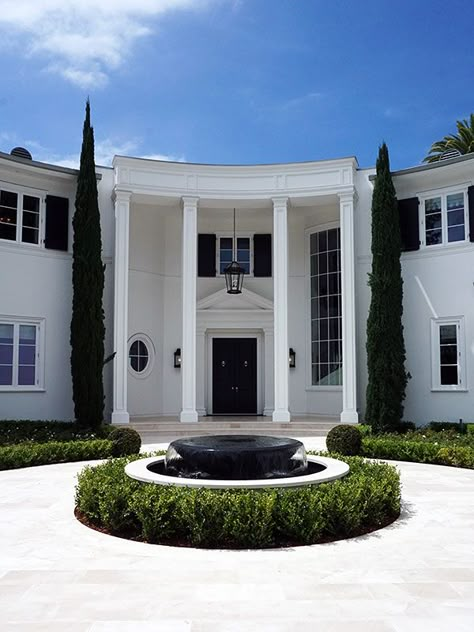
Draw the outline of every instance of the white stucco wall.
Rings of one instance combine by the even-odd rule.
[[[20,392],[1,390],[0,395],[0,419],[73,419],[72,393],[70,371],[70,346],[69,342],[72,298],[71,274],[72,222],[76,184],[75,175],[27,166],[0,159],[0,182],[8,183],[9,188],[29,187],[48,194],[69,198],[69,253],[45,249],[42,245],[34,246],[5,241],[0,241],[0,316],[42,319],[44,330],[44,347],[41,351],[44,369],[44,389],[40,391]],[[106,339],[106,351],[111,349],[113,298],[112,287],[113,281],[112,260],[113,238],[113,208],[110,197],[113,181],[113,170],[102,169],[102,179],[99,183],[99,188],[104,248],[103,252],[106,265],[106,285],[104,295],[104,307],[107,328]],[[106,408],[110,409],[111,365],[105,370]]]
[[[404,335],[406,351],[406,367],[412,377],[408,384],[404,418],[420,424],[434,420],[459,421],[460,417],[466,421],[474,421],[474,288],[474,244],[468,242],[427,248],[412,252],[402,253],[401,259],[404,284]],[[357,271],[358,355],[358,393],[363,415],[367,380],[366,357],[366,322],[370,300],[370,293],[367,282],[371,266],[370,245],[370,230],[371,185],[368,178],[375,171],[365,170],[358,173],[357,187],[359,198],[357,213]],[[465,341],[463,350],[466,360],[466,391],[432,391],[432,361],[431,320],[435,317],[453,317],[464,316],[465,328]],[[394,182],[398,199],[419,196],[425,192],[455,186],[464,188],[474,182],[474,161],[467,161],[432,169],[394,175]],[[424,211],[420,205],[420,214]]]

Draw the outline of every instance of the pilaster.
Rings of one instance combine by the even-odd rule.
[[[356,331],[355,308],[355,263],[354,240],[354,217],[355,193],[339,194],[340,204],[341,252],[342,313],[342,331],[343,365],[342,369],[343,379],[343,408],[340,418],[342,423],[358,423],[356,380]]]
[[[180,415],[180,422],[198,422],[198,417],[196,406],[196,287],[197,265],[197,217],[198,197],[182,197],[183,217],[182,238],[182,353],[181,373],[182,377],[182,409]]]
[[[129,220],[131,192],[127,191],[115,191],[115,237],[114,260],[114,348],[115,352],[113,378],[113,401],[112,424],[118,424],[129,423],[129,415],[127,407],[128,365],[128,295],[129,273]]]
[[[273,198],[273,270],[274,292],[274,401],[273,422],[290,422],[290,416],[288,405],[288,305],[288,223],[287,212],[288,198],[284,197]]]

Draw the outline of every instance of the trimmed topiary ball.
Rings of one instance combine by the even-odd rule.
[[[113,444],[112,450],[113,456],[117,457],[138,454],[141,447],[141,438],[138,432],[131,428],[116,428],[111,431],[108,438]]]
[[[326,439],[326,443],[328,451],[347,456],[352,456],[360,454],[362,441],[362,437],[360,432],[357,427],[350,425],[338,425],[331,429],[328,434]]]

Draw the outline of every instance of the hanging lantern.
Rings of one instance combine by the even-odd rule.
[[[243,278],[246,271],[238,264],[236,253],[236,242],[235,219],[235,207],[234,209],[234,220],[233,243],[233,261],[225,268],[224,272],[226,283],[227,293],[232,294],[239,294],[242,292]]]
[[[243,268],[239,265],[237,261],[234,261],[226,267],[224,271],[226,281],[227,293],[232,294],[240,294],[242,291],[243,279],[245,272]]]

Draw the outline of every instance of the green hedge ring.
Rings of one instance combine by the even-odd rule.
[[[112,535],[150,543],[211,548],[262,548],[313,544],[353,537],[387,526],[400,515],[400,478],[396,468],[385,463],[369,463],[358,457],[345,458],[351,469],[345,478],[318,486],[287,489],[274,488],[261,490],[241,489],[213,490],[148,484],[132,479],[125,474],[123,467],[137,457],[128,457],[111,460],[97,466],[88,466],[79,473],[76,489],[76,516],[84,524]]]

